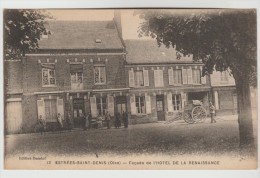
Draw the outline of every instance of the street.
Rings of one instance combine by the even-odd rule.
[[[108,153],[119,154],[130,154],[134,153],[147,154],[160,154],[160,153],[172,155],[192,154],[219,155],[226,153],[233,153],[235,154],[239,152],[239,144],[237,116],[232,116],[226,117],[222,116],[221,118],[217,118],[217,123],[211,125],[209,117],[204,123],[188,124],[182,121],[178,121],[170,123],[160,122],[147,124],[131,125],[126,129],[122,127],[118,129],[112,128],[109,130],[105,128],[99,129],[92,129],[87,131],[79,130],[74,130],[71,132],[65,131],[61,132],[48,132],[43,136],[39,133],[12,135],[7,135],[5,141],[6,146],[5,148],[6,156],[33,154],[42,154],[46,155],[50,154],[61,155],[72,155],[77,156],[89,154],[104,154]]]

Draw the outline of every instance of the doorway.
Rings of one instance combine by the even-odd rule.
[[[156,95],[156,100],[157,116],[159,121],[165,121],[165,114],[164,110],[165,112],[164,99],[164,95]]]
[[[123,112],[127,112],[126,101],[126,97],[124,96],[117,96],[116,99],[116,113],[118,113],[122,114]]]
[[[84,113],[84,99],[77,98],[73,100],[73,118],[74,128],[78,128],[83,127],[83,123],[84,119],[83,117]]]

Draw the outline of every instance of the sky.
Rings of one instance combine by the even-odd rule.
[[[114,16],[114,10],[112,9],[92,10],[94,9],[68,9],[64,10],[53,9],[49,10],[45,10],[49,13],[57,20],[72,21],[103,21],[112,20]],[[146,40],[151,38],[145,37],[139,38],[137,30],[138,30],[138,27],[142,21],[140,20],[138,16],[133,16],[134,10],[129,9],[131,10],[121,10],[121,18],[122,22],[123,38],[125,39],[144,39]]]

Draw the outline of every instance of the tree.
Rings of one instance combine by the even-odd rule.
[[[167,47],[174,47],[177,51],[185,55],[192,54],[194,62],[200,60],[204,63],[203,71],[203,75],[212,74],[213,70],[220,71],[229,70],[235,79],[238,101],[238,118],[239,126],[240,146],[252,146],[254,141],[253,136],[252,115],[250,97],[250,84],[256,86],[256,68],[257,64],[256,51],[256,10],[233,10],[229,9],[201,10],[174,10],[148,10],[135,11],[144,22],[139,26],[139,36],[150,36],[156,39],[159,46],[163,44]]]
[[[11,59],[18,58],[24,56],[26,52],[28,52],[39,48],[38,43],[42,35],[48,33],[44,25],[48,22],[45,20],[53,18],[42,10],[12,9],[8,9],[4,11],[4,52],[5,56],[7,56]]]

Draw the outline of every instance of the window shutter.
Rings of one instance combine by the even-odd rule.
[[[168,112],[173,112],[173,108],[172,99],[172,93],[168,93],[167,96],[168,110]]]
[[[151,97],[149,95],[145,95],[146,107],[146,114],[150,114],[151,112]]]
[[[149,86],[149,71],[147,70],[143,70],[144,82],[144,86]]]
[[[90,97],[91,112],[92,117],[97,117],[97,108],[96,101],[96,97]]]
[[[158,87],[159,86],[158,79],[158,70],[154,70],[154,79],[155,87]]]
[[[134,87],[134,72],[131,68],[131,70],[129,70],[129,87]]]
[[[173,69],[168,69],[169,83],[169,85],[173,85],[174,83]]]
[[[190,69],[187,69],[188,79],[188,84],[192,84],[193,82],[192,73],[192,69],[188,68]]]
[[[108,111],[111,116],[114,116],[114,97],[112,96],[108,96]]]
[[[187,78],[187,69],[182,69],[182,76],[183,84],[187,84],[188,83]]]
[[[64,112],[63,99],[57,99],[57,115],[59,112],[61,116],[64,120]]]
[[[136,114],[136,106],[135,99],[135,95],[131,96],[130,97],[130,102],[131,110],[131,114],[134,115]]]
[[[43,99],[39,100],[37,100],[37,105],[38,113],[38,117],[39,119],[41,114],[42,118],[42,119],[46,120],[45,111],[45,104]]]
[[[203,76],[205,77],[201,77],[201,82],[202,84],[206,84],[206,81],[207,75]],[[201,74],[201,76],[202,76],[202,75]]]
[[[181,93],[182,109],[183,107],[183,110],[186,103],[186,93],[182,92]]]
[[[164,86],[163,74],[163,70],[158,70],[159,78],[159,86],[162,86],[160,87]]]

